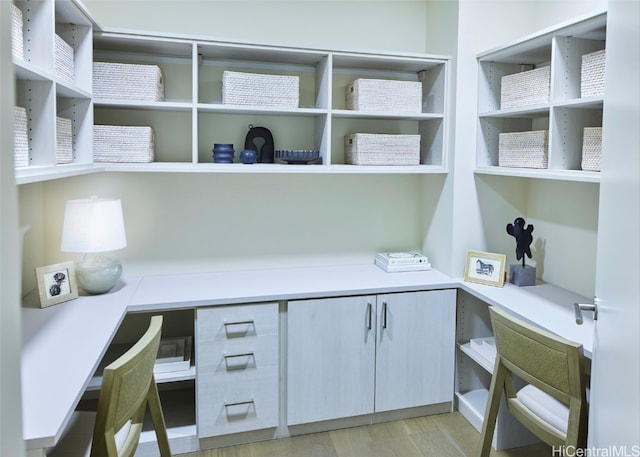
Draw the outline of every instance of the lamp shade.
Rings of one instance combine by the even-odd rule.
[[[61,244],[61,251],[68,252],[91,253],[113,251],[127,246],[121,201],[117,199],[102,199],[93,197],[89,199],[70,200],[66,202]]]

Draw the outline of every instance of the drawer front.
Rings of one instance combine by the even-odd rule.
[[[278,334],[273,334],[255,337],[234,339],[220,341],[200,341],[197,352],[197,373],[207,372],[230,373],[250,373],[265,367],[278,365]]]
[[[248,340],[259,336],[278,334],[278,303],[261,303],[260,304],[238,305],[201,308],[197,309],[196,329],[198,341],[213,341]]]
[[[251,376],[247,376],[243,373],[227,373],[223,374],[211,372],[199,375],[197,379],[197,405],[198,433],[200,438],[231,434],[274,427],[278,426],[278,372],[277,365],[257,370]]]

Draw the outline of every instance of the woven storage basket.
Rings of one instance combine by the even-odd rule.
[[[96,99],[134,100],[139,101],[164,101],[164,85],[161,69],[155,65],[148,65],[101,62],[93,62],[93,94]]]
[[[583,170],[592,171],[601,171],[602,132],[602,127],[586,127],[584,130],[583,138],[582,159],[581,166]]]
[[[533,168],[547,168],[548,164],[548,130],[506,133],[499,134],[499,166],[506,167]]]
[[[63,164],[72,162],[73,158],[72,137],[72,123],[70,119],[60,117],[56,117],[56,164]]]
[[[420,155],[420,135],[401,135],[356,133],[351,135],[345,136],[345,161],[348,164],[359,165],[419,165]]]
[[[12,4],[12,52],[13,56],[19,58],[24,59],[24,53],[23,28],[23,17],[22,10],[14,4]]]
[[[93,134],[93,152],[94,162],[150,163],[154,161],[154,134],[152,128],[147,126],[123,126],[101,125],[94,125]]]
[[[604,76],[606,55],[605,50],[601,50],[592,53],[586,54],[582,56],[581,78],[581,97],[585,97],[600,96],[604,94]]]
[[[14,106],[14,155],[15,167],[25,167],[29,165],[29,153],[28,130],[28,123],[26,109],[22,107]]]
[[[500,105],[501,109],[516,108],[548,103],[550,94],[550,67],[547,66],[536,69],[504,76],[501,78],[501,100]]]
[[[356,79],[353,83],[347,86],[346,91],[346,108],[350,110],[375,111],[388,111],[418,113],[422,112],[422,84],[419,82],[372,79]]]
[[[299,76],[273,75],[224,71],[222,83],[222,104],[284,107],[285,108],[299,108]]]
[[[73,83],[75,78],[74,67],[74,49],[60,37],[55,34],[55,75],[69,82]]]

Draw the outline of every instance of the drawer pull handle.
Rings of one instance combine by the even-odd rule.
[[[245,370],[249,368],[256,368],[256,361],[254,352],[248,352],[246,353],[223,355],[227,372],[228,371]]]
[[[225,326],[247,325],[254,325],[254,321],[252,320],[246,320],[248,321],[229,322],[224,323]]]
[[[254,320],[245,320],[247,321],[227,322],[224,323],[225,333],[228,338],[236,338],[245,337],[251,335],[255,336],[257,334]]]
[[[229,408],[239,406],[247,405],[251,405],[255,403],[255,402],[252,398],[251,400],[238,402],[228,403],[226,403],[224,404],[225,408]]]
[[[248,418],[256,416],[256,408],[255,403],[253,399],[239,402],[227,403],[224,404],[226,416],[227,416],[228,420],[233,421],[248,419]]]
[[[245,357],[255,357],[254,353],[253,352],[250,352],[246,353],[236,354],[228,355],[224,355],[224,358],[227,359]]]

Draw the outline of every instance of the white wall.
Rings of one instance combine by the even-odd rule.
[[[372,262],[374,253],[382,250],[417,249],[421,243],[419,198],[420,180],[414,176],[277,175],[146,174],[100,174],[47,183],[44,199],[46,223],[49,229],[45,231],[46,258],[50,261],[57,261],[70,255],[59,251],[60,233],[64,203],[67,199],[88,197],[93,193],[102,196],[122,198],[129,247],[118,253],[128,271],[185,271],[258,268],[276,265],[281,266]]]
[[[256,1],[246,0],[89,0],[85,3],[101,25],[105,26],[165,32],[202,35],[242,42],[279,44],[330,49],[367,49],[423,52],[425,40],[426,2],[419,0],[377,0],[371,1],[349,0],[260,0]]]

